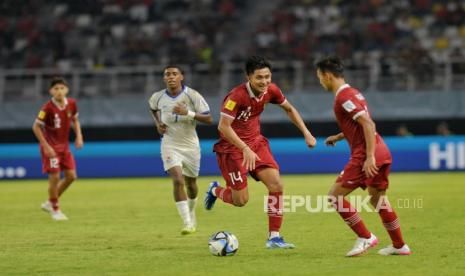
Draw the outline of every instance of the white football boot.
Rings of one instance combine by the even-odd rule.
[[[56,221],[64,221],[68,220],[68,217],[64,214],[60,211],[62,210],[58,210],[56,211],[52,211],[51,214],[52,219]]]
[[[48,201],[45,201],[45,202],[41,204],[41,209],[46,212],[51,213],[53,211],[52,204],[51,205],[50,201],[46,200]]]
[[[186,225],[182,228],[181,233],[182,235],[186,235],[195,233],[196,231],[196,230],[195,226],[191,225]]]
[[[348,257],[352,257],[360,255],[364,253],[370,248],[374,247],[378,244],[378,240],[376,236],[375,235],[371,233],[371,237],[367,239],[358,237],[356,241],[353,248],[345,255]]]
[[[407,244],[405,244],[400,248],[398,249],[390,245],[385,248],[379,250],[378,253],[381,255],[387,256],[390,255],[409,255],[412,253],[410,249]]]

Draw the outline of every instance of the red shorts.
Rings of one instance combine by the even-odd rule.
[[[241,190],[247,187],[247,172],[256,180],[259,181],[257,177],[258,172],[266,168],[274,168],[279,170],[279,166],[273,157],[267,140],[265,139],[255,147],[250,148],[259,156],[261,160],[256,160],[256,166],[254,171],[248,171],[242,164],[243,160],[243,156],[242,152],[227,153],[217,152],[216,154],[219,167],[228,187],[229,186],[235,190]]]
[[[391,163],[382,164],[381,166],[378,166],[378,174],[371,178],[367,178],[362,170],[363,167],[363,163],[353,162],[349,162],[339,176],[335,182],[342,183],[343,188],[353,189],[360,188],[364,189],[368,186],[383,190],[387,189],[389,185],[388,177],[390,172]]]
[[[70,151],[60,152],[56,152],[57,155],[55,157],[51,158],[46,157],[44,153],[41,150],[42,162],[42,172],[45,173],[50,173],[59,172],[63,170],[75,170],[75,166],[76,167],[74,158],[71,152]]]

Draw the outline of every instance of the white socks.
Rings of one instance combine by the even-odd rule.
[[[192,224],[191,218],[190,215],[189,208],[187,200],[183,201],[180,201],[176,202],[176,206],[178,210],[179,214],[183,221],[185,226],[191,226]]]
[[[279,232],[273,231],[271,231],[269,237],[269,239],[276,238],[274,237],[279,237],[279,235],[280,237]]]
[[[187,199],[189,200],[180,201],[176,202],[176,206],[178,210],[179,214],[183,221],[185,226],[192,226],[196,227],[196,222],[195,209],[197,202],[197,198],[193,199]]]
[[[192,199],[188,198],[188,204],[189,210],[191,221],[194,227],[196,227],[197,223],[196,222],[195,208],[197,203],[197,198]]]

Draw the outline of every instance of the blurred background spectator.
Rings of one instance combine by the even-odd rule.
[[[401,124],[396,130],[396,135],[402,137],[412,137],[413,135],[413,133],[411,133],[405,124]]]
[[[7,0],[0,3],[0,65],[4,68],[25,68],[58,67],[65,69],[72,67],[93,67],[131,65],[140,65],[182,62],[180,63],[211,62],[217,58],[217,51],[225,41],[227,34],[232,32],[233,25],[244,7],[245,0],[223,0],[219,1],[207,0],[198,1],[178,0],[131,0],[125,1],[111,0],[99,1],[83,0],[79,1],[69,0],[57,1],[27,0]]]
[[[285,0],[254,1],[236,0],[203,0],[199,1],[177,0],[127,0],[83,1],[5,0],[0,3],[0,66],[4,68],[77,67],[91,67],[177,63],[193,64],[199,62],[233,61],[241,59],[249,53],[256,52],[263,54],[274,60],[299,60],[311,65],[316,57],[333,52],[344,58],[351,69],[371,68],[383,76],[410,71],[420,80],[432,77],[435,63],[441,63],[451,59],[463,58],[465,35],[465,5],[464,1],[420,0],[411,1],[405,0],[394,1],[374,0],[367,1]],[[454,70],[463,71],[463,64],[454,65]]]
[[[442,136],[449,136],[454,134],[452,132],[449,128],[449,126],[447,122],[443,121],[438,124],[436,128],[436,134]]]

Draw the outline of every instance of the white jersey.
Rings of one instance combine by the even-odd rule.
[[[175,97],[171,96],[166,89],[154,93],[149,100],[150,108],[154,111],[160,111],[160,119],[167,126],[167,130],[163,136],[162,141],[162,146],[175,147],[181,149],[188,149],[194,147],[199,147],[199,140],[196,131],[196,120],[183,115],[177,115],[172,112],[173,108],[179,103],[187,107],[188,110],[198,113],[205,114],[209,114],[210,112],[209,106],[200,93],[189,87],[183,85],[182,92]]]

